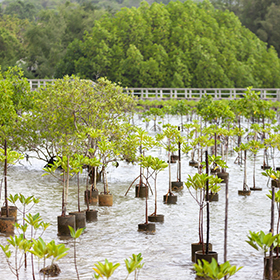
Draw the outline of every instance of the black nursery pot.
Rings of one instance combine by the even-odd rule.
[[[172,191],[179,191],[183,189],[183,182],[179,182],[175,181],[177,182],[171,182],[171,185]]]
[[[192,262],[195,262],[195,253],[198,251],[202,251],[202,250],[204,246],[204,252],[206,249],[206,243],[203,243],[203,246],[202,243],[192,243],[191,246],[191,252]],[[209,250],[212,251],[212,244],[210,243],[207,245],[209,246]]]
[[[271,186],[273,186],[277,188],[280,188],[280,181],[273,179],[271,181]]]
[[[152,222],[153,223],[158,222],[163,223],[164,221],[164,215],[158,214],[156,215],[152,215],[148,216],[148,221]]]
[[[139,185],[138,183],[135,187],[135,197],[139,197],[142,198],[146,197],[146,187],[143,183],[140,187],[139,189]],[[149,195],[149,191],[148,189],[148,193]]]
[[[178,159],[179,161],[179,156],[177,155],[171,155],[170,158],[170,163],[176,163],[177,161]],[[168,162],[169,164],[169,161]]]
[[[15,233],[14,232],[14,228],[15,218],[14,216],[5,217],[7,216],[1,216],[0,219],[0,233],[11,234]]]
[[[203,254],[203,252],[201,251],[196,251],[195,254],[195,261],[197,264],[199,259],[202,262],[203,259],[209,262],[210,263],[211,263],[213,258],[218,262],[218,256],[217,252],[211,251],[208,252],[208,254]]]
[[[89,204],[92,205],[97,205],[98,203],[98,190],[85,190],[84,195],[84,199],[86,204],[87,202],[87,196],[89,200]]]
[[[266,166],[261,166],[261,169],[266,170],[271,168],[271,166],[265,165]]]
[[[218,178],[222,179],[222,183],[226,183],[224,182],[228,181],[229,177],[229,173],[225,172],[218,172],[217,175]]]
[[[219,201],[219,194],[217,193],[209,193],[209,202],[215,201]]]
[[[211,175],[212,174],[220,173],[221,171],[221,169],[219,168],[215,168],[217,169],[212,168],[210,171]]]
[[[15,219],[16,221],[17,219],[17,207],[15,206],[8,206],[9,212],[9,216],[13,216]],[[4,207],[1,207],[1,216],[6,216],[6,206],[2,206]]]
[[[245,196],[249,196],[251,194],[251,190],[238,190],[238,195]]]
[[[253,191],[262,191],[262,188],[257,187],[253,188],[255,187],[250,187],[250,190]]]
[[[71,226],[75,231],[76,229],[76,223],[75,216],[73,215],[68,215],[64,216],[59,216],[57,217],[58,235],[61,236],[71,236],[70,231],[68,226]]]
[[[86,210],[86,222],[92,222],[97,221],[98,217],[98,211],[96,210]]]
[[[196,167],[198,167],[198,162],[197,162],[193,160],[189,161],[189,166]]]
[[[138,224],[138,231],[149,232],[155,232],[156,230],[155,224],[153,223],[147,223],[142,224]]]
[[[166,204],[176,204],[177,202],[177,196],[175,195],[164,195],[163,198],[163,202]]]
[[[82,212],[72,212],[68,214],[70,215],[74,215],[75,217],[76,229],[85,228],[86,226],[86,215],[84,211],[80,211]]]
[[[276,258],[276,256],[273,256],[273,266],[272,268],[273,280],[276,280],[280,279],[280,258]],[[265,257],[267,258],[264,258],[264,271],[265,279],[269,279],[269,257]]]

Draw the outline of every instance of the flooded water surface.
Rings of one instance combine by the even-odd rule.
[[[91,223],[87,223],[86,229],[77,242],[77,260],[80,279],[93,279],[93,267],[96,262],[104,262],[105,258],[112,262],[121,264],[110,279],[123,279],[127,276],[124,260],[134,254],[142,253],[145,264],[139,275],[139,279],[176,280],[196,279],[191,258],[191,243],[198,242],[198,206],[185,187],[181,192],[177,193],[178,200],[176,205],[167,205],[163,203],[163,195],[167,193],[168,187],[168,170],[159,173],[157,182],[158,192],[158,214],[164,214],[164,223],[156,225],[156,232],[148,234],[138,231],[138,223],[145,223],[145,199],[135,198],[135,190],[133,186],[125,197],[125,194],[130,184],[139,174],[139,166],[121,162],[119,167],[109,167],[108,172],[109,187],[114,199],[113,207],[90,206],[98,211],[98,221]],[[249,231],[268,231],[270,227],[270,201],[266,196],[270,190],[267,184],[267,178],[261,175],[262,155],[258,155],[257,162],[257,187],[263,187],[262,191],[254,192],[248,197],[239,196],[238,191],[243,187],[243,168],[233,163],[235,158],[234,153],[229,159],[229,203],[227,257],[231,264],[244,267],[231,279],[243,279],[261,280],[263,271],[263,252],[256,251],[245,242]],[[30,211],[34,214],[39,212],[45,222],[52,223],[43,236],[44,240],[48,241],[54,240],[58,243],[65,243],[70,249],[68,255],[57,262],[61,269],[61,274],[51,279],[68,280],[77,279],[73,259],[73,240],[69,239],[63,240],[57,236],[57,216],[61,215],[61,196],[62,188],[55,178],[48,176],[42,177],[43,163],[33,159],[32,164],[23,161],[21,165],[14,166],[9,169],[8,185],[10,194],[21,193],[26,196],[33,195],[40,198],[40,203]],[[210,202],[210,241],[213,245],[213,250],[218,253],[219,262],[223,262],[224,258],[225,187],[223,183],[219,195],[219,202]],[[68,211],[77,211],[77,182],[75,178],[70,183]],[[186,180],[188,174],[194,175],[197,170],[189,165],[189,157],[182,155],[182,181]],[[1,250],[0,279],[17,279],[11,273]],[[30,261],[28,259],[28,268],[21,268],[20,279],[27,280],[32,279]],[[86,173],[82,174],[80,196],[82,209],[86,209],[83,196],[86,186]],[[167,156],[164,150],[156,149],[150,153],[167,161]],[[248,184],[252,186],[252,159],[248,159]],[[149,214],[154,213],[154,196],[150,194],[148,201]],[[176,164],[172,164],[172,180],[176,181]],[[6,244],[6,237],[1,234],[0,239],[0,244]],[[102,183],[98,183],[98,190],[102,191]],[[3,204],[3,189],[0,196]],[[37,272],[36,279],[41,279]],[[134,279],[132,275],[127,279]]]

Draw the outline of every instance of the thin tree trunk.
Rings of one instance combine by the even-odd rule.
[[[275,190],[274,186],[272,186],[272,190],[271,207],[271,227],[270,232],[272,233],[272,237],[274,234],[274,206],[275,194]],[[269,280],[272,280],[273,278],[273,246],[272,244],[270,248],[269,261]]]
[[[74,258],[75,268],[77,276],[77,279],[79,280],[79,275],[77,266],[76,257],[76,241],[74,238]]]
[[[228,220],[228,200],[229,196],[228,189],[228,180],[226,180],[225,193],[225,222],[224,239],[224,262],[228,261],[227,260],[227,236]]]
[[[168,155],[168,160],[169,174],[169,194],[171,194],[171,154],[169,150]]]
[[[63,183],[62,198],[62,216],[65,216],[66,215],[65,206],[65,171],[63,171]]]
[[[146,186],[145,189],[145,197],[146,195],[145,200],[145,224],[148,224],[148,186]]]
[[[94,181],[93,188],[94,186],[93,190],[96,190],[97,176],[98,176],[97,173],[97,166],[95,166],[94,169]]]
[[[107,175],[105,168],[104,167],[103,173],[104,171],[104,192],[105,194],[109,194],[108,184]]]
[[[143,169],[141,165],[140,167],[140,174],[139,181],[139,185],[136,197],[139,197],[140,195],[140,189],[142,185],[143,175],[142,177],[143,171]],[[142,146],[141,144],[139,148],[140,152],[140,156],[141,155],[143,154],[142,150]]]
[[[79,195],[80,191],[79,176],[79,172],[78,171],[77,177],[78,191],[78,212],[80,212],[80,199]]]
[[[256,153],[254,153],[254,159],[253,174],[253,188],[255,188],[256,187],[255,182],[255,172],[256,158]]]
[[[96,174],[94,170],[94,167],[92,167],[91,175],[92,181],[89,183],[92,183],[91,187],[91,191],[95,190],[94,189],[94,177]]]
[[[244,150],[244,178],[243,187],[243,191],[246,191],[247,189],[247,177],[246,162],[246,152],[248,151]]]
[[[217,134],[216,131],[214,137],[215,143],[214,148],[215,148],[214,152],[215,158],[217,155]]]
[[[87,211],[89,211],[90,210],[89,205],[89,197],[88,182],[88,177],[87,175],[86,188],[86,199]],[[90,190],[90,195],[92,191],[93,190]]]
[[[7,189],[7,142],[5,138],[4,145],[4,153],[5,157],[4,166],[4,181],[5,197],[6,214],[7,217],[9,217],[9,212],[8,201],[7,196],[8,198]]]
[[[179,176],[178,181],[181,182],[181,144],[182,143],[178,142],[178,164]],[[180,127],[177,128],[180,130]]]
[[[156,217],[157,214],[157,190],[156,186],[157,174],[155,173],[154,185],[155,191],[155,210],[154,213]],[[146,186],[146,190],[148,187],[149,186]]]
[[[65,204],[64,202],[65,206],[64,204],[65,208],[65,213],[66,215],[68,201],[68,197],[69,183],[69,156],[67,156],[67,164],[66,183],[65,198]]]
[[[207,227],[206,244],[206,254],[210,253],[209,252],[209,242],[210,224],[210,218],[209,201],[209,181],[207,178],[206,185],[206,197],[207,215]],[[207,177],[209,174],[208,155],[208,152],[206,149],[205,153],[206,171]]]

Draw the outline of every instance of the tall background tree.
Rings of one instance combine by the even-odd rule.
[[[74,74],[95,80],[102,76],[106,76],[113,81],[120,81],[124,86],[145,87],[246,87],[250,85],[257,87],[278,87],[279,63],[274,51],[280,52],[280,37],[278,25],[280,9],[280,0],[189,0],[173,1],[165,0],[160,4],[152,0],[143,3],[139,0],[73,0],[69,1],[57,0],[2,0],[0,4],[0,61],[3,71],[10,66],[18,65],[23,68],[25,76],[29,78],[51,78]],[[258,40],[246,27],[255,33],[262,41]]]
[[[95,80],[101,76],[105,76],[109,79],[120,83],[124,86],[133,87],[245,87],[250,84],[256,87],[279,87],[278,78],[280,71],[279,59],[273,47],[269,48],[255,35],[242,25],[238,18],[232,12],[215,9],[208,0],[198,4],[190,0],[183,3],[176,1],[166,5],[155,3],[151,5],[144,1],[139,8],[124,8],[114,15],[107,14],[95,23],[91,31],[86,33],[82,41],[72,43],[56,69],[56,76],[60,77],[66,74],[77,74],[81,77]]]

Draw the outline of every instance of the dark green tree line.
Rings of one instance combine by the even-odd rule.
[[[67,50],[66,54],[57,67],[56,76],[61,77],[67,74],[77,74],[81,77],[95,80],[102,75],[113,81],[121,82],[123,86],[134,87],[243,87],[250,85],[257,87],[278,87],[280,70],[279,60],[273,47],[269,48],[251,32],[242,25],[237,16],[230,12],[215,9],[208,0],[198,4],[192,1],[180,2],[172,2],[167,5],[143,2],[139,8],[124,8],[113,16],[108,14],[96,23],[90,32],[86,34],[82,40],[71,43]]]
[[[280,33],[278,27],[280,23],[280,0],[216,0],[210,0],[216,8],[224,10],[227,9],[235,13],[239,18],[242,23],[254,33],[263,41],[268,43],[268,46],[274,46],[279,56],[280,52]]]

